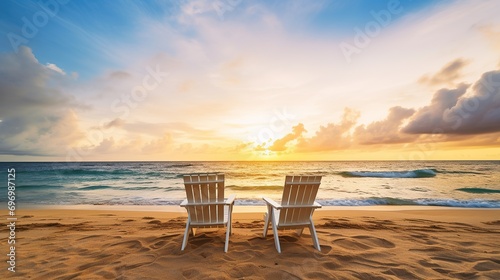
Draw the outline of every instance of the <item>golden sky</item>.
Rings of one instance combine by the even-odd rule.
[[[0,161],[189,160],[448,160],[500,159],[500,3],[496,1],[391,1],[346,1],[336,6],[329,1],[275,3],[267,1],[184,1],[167,4],[161,2],[105,4],[97,11],[95,5],[76,3],[61,4],[57,10],[41,10],[37,4],[8,2],[2,4],[11,14],[1,20],[4,32],[0,57]],[[47,23],[34,16],[39,10],[47,13]]]

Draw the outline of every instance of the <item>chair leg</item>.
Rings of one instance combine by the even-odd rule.
[[[186,247],[189,235],[190,229],[189,220],[186,225],[185,233],[184,236],[182,245],[181,250],[183,251],[185,248]]]
[[[321,250],[318,238],[317,239],[317,234],[311,217],[310,222],[309,228],[310,230],[311,236],[313,240],[314,247],[319,251],[321,252]]]
[[[303,231],[303,228],[298,229],[296,230],[296,234],[300,237]]]
[[[226,226],[226,238],[224,252],[227,252],[228,250],[228,244],[232,229],[232,208],[230,207],[229,209],[227,225]]]
[[[264,213],[264,218],[265,222],[264,227],[263,237],[266,237],[267,235],[269,224],[270,219],[272,219],[272,209],[269,205],[268,207],[268,211],[265,215]]]
[[[191,228],[191,232],[193,236],[194,237],[196,233],[196,228]]]
[[[230,224],[227,225],[226,234],[226,238],[224,252],[227,252],[228,250],[228,246],[230,234]]]
[[[233,208],[231,204],[230,208],[229,217],[228,216],[229,221],[229,225],[230,235],[232,235],[233,234],[232,229],[232,212]]]
[[[277,226],[273,218],[272,220],[273,232],[275,244],[276,250],[277,248],[278,253],[281,253],[281,251],[279,239]]]
[[[264,214],[265,223],[264,225],[263,236],[264,238],[268,236],[267,235],[269,224],[269,214],[265,213],[267,214]]]

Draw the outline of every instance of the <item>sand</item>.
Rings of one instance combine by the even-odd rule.
[[[500,279],[500,210],[474,209],[426,208],[410,209],[402,207],[386,208],[372,207],[361,210],[343,209],[317,211],[314,216],[322,252],[315,251],[307,228],[301,237],[296,236],[294,231],[280,231],[282,253],[278,254],[275,249],[271,229],[267,239],[262,237],[263,223],[262,212],[234,213],[234,233],[231,237],[228,254],[223,252],[225,235],[224,229],[198,229],[196,237],[191,237],[185,251],[180,250],[187,215],[181,212],[159,212],[100,210],[23,210],[17,212],[16,245],[16,273],[9,272],[4,260],[0,274],[0,279],[356,279]],[[0,245],[5,260],[9,249],[7,242],[8,228],[2,227]],[[6,221],[7,215],[1,218]]]

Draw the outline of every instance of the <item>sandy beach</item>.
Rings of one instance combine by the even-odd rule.
[[[224,229],[198,229],[196,237],[191,237],[185,251],[180,250],[187,215],[182,212],[91,210],[46,209],[20,210],[16,213],[18,218],[16,230],[16,273],[8,272],[5,261],[0,275],[2,279],[359,279],[500,279],[500,210],[442,208],[368,207],[354,210],[345,208],[316,211],[314,217],[322,251],[318,252],[314,248],[307,228],[301,237],[296,236],[294,231],[280,231],[282,254],[276,252],[271,231],[267,239],[262,237],[263,213],[260,209],[247,212],[236,209],[233,220],[234,233],[231,237],[228,254],[223,252],[224,240]],[[2,227],[0,245],[4,253],[8,253],[8,227]]]

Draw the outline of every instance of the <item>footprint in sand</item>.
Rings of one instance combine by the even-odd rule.
[[[340,238],[333,241],[336,246],[342,247],[346,249],[352,249],[367,250],[379,248],[392,248],[396,247],[395,244],[385,239],[375,237],[367,236],[355,236],[350,238]]]
[[[200,271],[197,269],[189,269],[184,271],[183,270],[182,275],[185,277],[189,279],[191,279],[192,278],[200,275]]]
[[[141,256],[135,255],[130,255],[121,259],[121,263],[123,264],[123,268],[128,270],[131,269],[146,265],[148,265],[152,263],[156,260],[156,256],[152,255],[139,255]]]
[[[332,279],[332,275],[330,273],[326,272],[314,271],[316,272],[309,272],[305,274],[308,280],[309,279]]]
[[[157,249],[162,247],[168,242],[166,241],[159,241],[155,243],[149,246],[149,247],[153,249]]]
[[[244,250],[242,251],[234,250],[229,252],[223,257],[228,261],[235,261],[239,262],[243,261],[247,261],[251,260],[254,256],[253,251],[251,250]]]
[[[194,245],[197,247],[199,247],[205,244],[210,243],[216,242],[216,238],[211,237],[204,233],[202,234],[197,235],[194,237],[189,238],[188,244]]]
[[[295,242],[299,239],[298,238],[291,236],[280,236],[279,238],[288,242]]]
[[[488,261],[483,261],[478,263],[473,267],[475,270],[482,271],[500,271],[500,263],[494,262],[490,260],[486,260]]]
[[[246,277],[250,277],[254,275],[257,275],[261,269],[256,265],[252,263],[240,263],[242,264],[235,263],[233,267],[228,273],[233,279],[241,279]]]
[[[110,247],[123,246],[128,249],[134,249],[139,251],[140,252],[149,251],[150,249],[144,246],[143,245],[140,241],[136,240],[129,240],[131,241],[126,241],[115,243],[110,245]]]
[[[440,256],[432,257],[431,259],[438,261],[442,261],[446,262],[455,263],[459,264],[464,262],[468,262],[468,260],[463,258],[457,257],[451,257],[447,255],[445,256]]]

